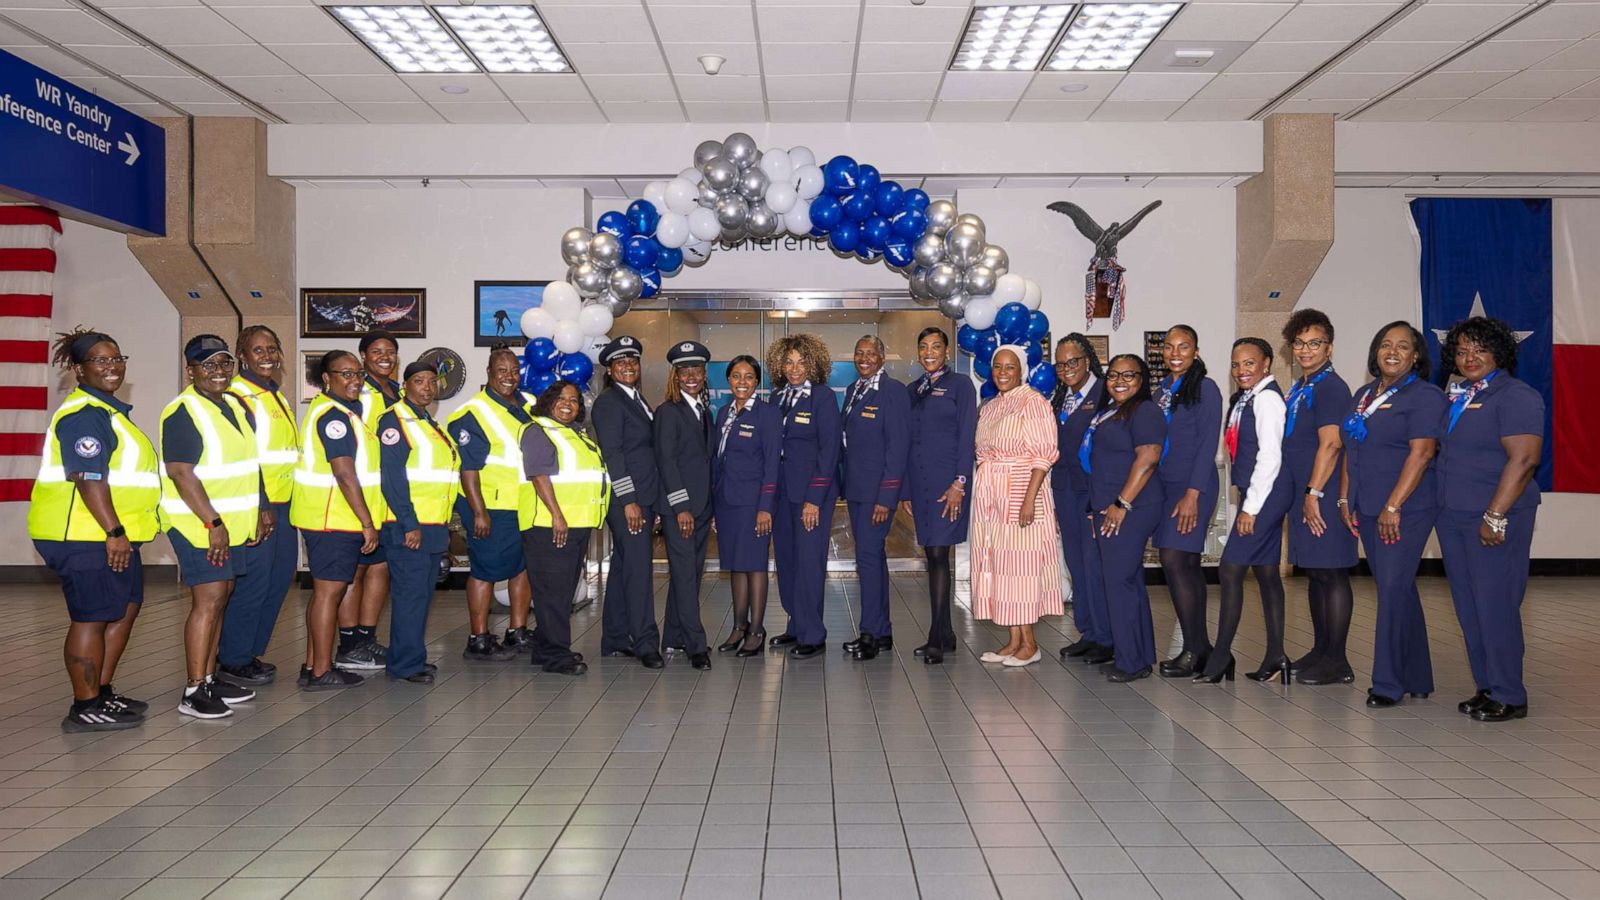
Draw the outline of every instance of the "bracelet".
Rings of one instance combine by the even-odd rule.
[[[1305,490],[1305,494],[1316,498],[1321,499],[1325,497],[1325,492],[1312,487],[1308,485]]]
[[[1336,502],[1336,506],[1341,507],[1348,507],[1348,502],[1347,498],[1341,497]]]
[[[1486,512],[1483,517],[1483,521],[1488,525],[1492,532],[1498,535],[1505,535],[1507,531],[1509,522],[1504,516],[1493,516]]]
[[[1397,507],[1391,505],[1387,505],[1384,507],[1384,511],[1391,514],[1400,514],[1401,510]]]
[[[1125,510],[1132,510],[1134,505],[1120,496],[1119,494],[1116,498],[1116,505]]]

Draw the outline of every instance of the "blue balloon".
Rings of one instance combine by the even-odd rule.
[[[914,262],[914,254],[911,244],[905,240],[896,238],[884,243],[884,256],[889,263],[898,268],[906,267]]]
[[[663,247],[658,251],[654,266],[660,270],[664,276],[672,276],[682,269],[683,261],[683,255],[681,249]]]
[[[867,246],[864,242],[858,245],[856,252],[856,256],[861,259],[868,262],[874,262],[883,257],[882,251]]]
[[[882,251],[891,235],[891,229],[887,219],[875,215],[868,218],[862,225],[862,240],[866,246],[875,250]]]
[[[1005,305],[996,313],[994,327],[1005,343],[1020,343],[1027,337],[1030,320],[1030,311],[1020,302],[1013,302]]]
[[[641,235],[635,235],[626,239],[624,243],[624,259],[629,266],[636,269],[641,269],[654,264],[660,252],[663,248],[654,238]]]
[[[659,292],[662,281],[662,274],[659,269],[652,267],[647,267],[639,270],[642,286],[640,294],[640,298],[650,298]]]
[[[825,191],[829,194],[837,196],[853,192],[859,186],[860,168],[850,156],[839,155],[832,158],[823,167],[825,182]]]
[[[530,371],[536,373],[550,371],[555,365],[561,353],[550,338],[541,337],[530,340],[526,346],[523,355]]]
[[[979,389],[980,398],[986,400],[992,398],[998,394],[998,389],[992,381],[985,380]]]
[[[989,356],[975,356],[973,363],[973,372],[986,381],[992,377],[991,361]]]
[[[817,225],[813,224],[813,228],[808,233],[808,237],[815,239],[824,239],[829,235],[829,230]]]
[[[1047,397],[1056,389],[1057,377],[1052,365],[1035,364],[1028,374],[1027,381],[1028,385]]]
[[[1049,333],[1050,327],[1049,319],[1044,312],[1036,310],[1031,312],[1029,322],[1027,336],[1031,341],[1036,342],[1042,339]]]
[[[975,357],[984,360],[986,364],[1002,344],[1002,340],[993,327],[980,332],[977,347],[972,351]]]
[[[857,222],[864,222],[873,212],[873,202],[870,193],[862,190],[842,198],[841,201],[846,219]]]
[[[884,181],[879,186],[875,193],[874,201],[877,214],[887,217],[899,212],[905,206],[904,189],[895,181]]]
[[[907,207],[890,217],[891,224],[896,235],[913,242],[927,230],[927,218],[925,212]]]
[[[624,213],[612,210],[602,214],[597,223],[597,231],[609,233],[621,239],[625,239],[631,235],[631,228],[627,218]]]
[[[557,374],[551,370],[532,374],[523,385],[524,389],[536,395],[541,394],[559,379]]]
[[[1041,345],[1038,340],[1030,339],[1026,345],[1026,365],[1031,368],[1041,364],[1043,353]]]
[[[646,200],[640,199],[630,204],[627,210],[626,219],[633,233],[646,236],[653,236],[659,223],[660,217],[659,213],[653,204]]]
[[[915,210],[921,212],[925,212],[931,201],[929,195],[925,192],[919,189],[910,189],[905,192],[904,205],[905,209]]]
[[[957,330],[956,341],[959,348],[969,354],[974,352],[978,345],[983,332],[963,323]]]
[[[848,221],[840,224],[829,234],[829,244],[837,253],[853,253],[859,245],[860,239],[860,227],[857,223]]]
[[[525,390],[527,389],[529,380],[532,372],[528,366],[525,357],[519,364],[519,387]]]
[[[554,371],[560,379],[572,382],[582,387],[587,387],[594,373],[594,363],[585,353],[564,354]]]
[[[866,164],[862,164],[858,167],[859,175],[858,183],[860,189],[870,196],[874,195],[882,181],[881,175],[876,167]]]
[[[844,209],[839,200],[832,196],[824,194],[819,196],[812,201],[809,212],[814,228],[819,230],[824,234],[838,226],[844,218]]]

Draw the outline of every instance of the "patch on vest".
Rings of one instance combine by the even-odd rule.
[[[392,427],[384,430],[380,436],[380,440],[384,445],[393,446],[398,444],[400,440],[400,433],[398,429]]]
[[[338,420],[332,420],[326,424],[324,430],[327,437],[335,440],[344,438],[349,433],[347,425],[343,422]]]
[[[97,438],[90,436],[85,436],[78,439],[74,445],[74,450],[81,458],[94,458],[102,452],[102,444]]]
[[[458,445],[465,446],[470,442],[471,436],[467,430],[463,429],[458,432]]]

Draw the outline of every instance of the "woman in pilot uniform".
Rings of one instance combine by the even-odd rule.
[[[1059,340],[1054,352],[1058,386],[1051,400],[1056,420],[1059,455],[1050,477],[1056,517],[1072,588],[1073,620],[1080,639],[1060,649],[1061,659],[1080,658],[1088,665],[1100,665],[1111,661],[1115,655],[1104,581],[1089,512],[1089,479],[1078,459],[1077,450],[1090,423],[1105,400],[1104,371],[1086,336],[1075,332]]]

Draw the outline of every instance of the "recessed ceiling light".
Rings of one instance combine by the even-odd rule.
[[[1060,85],[1058,90],[1068,93],[1078,93],[1087,90],[1089,86],[1087,84],[1074,82]]]
[[[360,40],[398,73],[460,73],[481,71],[479,66],[441,23],[422,6],[332,6],[328,10]]]
[[[462,85],[449,84],[440,86],[440,91],[447,94],[454,95],[463,95],[469,93],[469,87]]]
[[[1182,7],[1182,3],[1084,4],[1073,20],[1047,66],[1049,70],[1121,71],[1129,69]]]
[[[972,10],[959,47],[950,65],[952,71],[1025,71],[1037,69],[1073,9],[1073,4],[1008,5],[979,7]]]
[[[571,66],[534,8],[526,5],[474,5],[470,6],[438,6],[432,7],[489,73],[560,73],[573,71]]]

